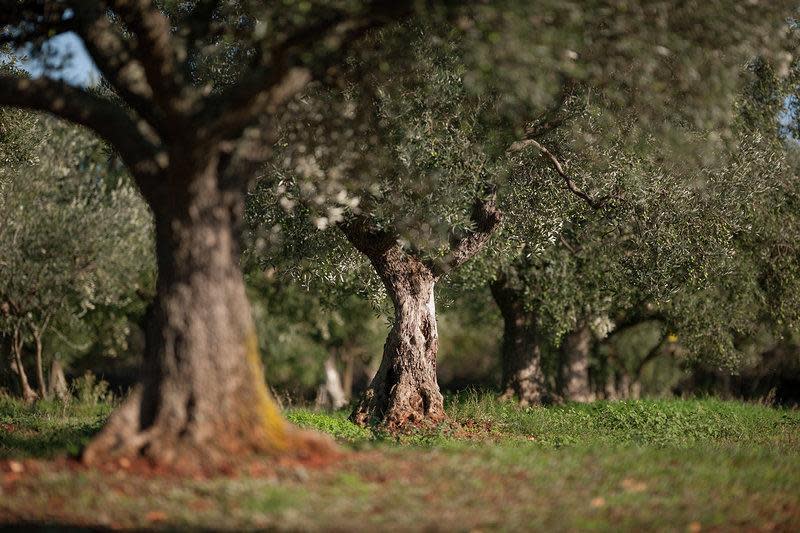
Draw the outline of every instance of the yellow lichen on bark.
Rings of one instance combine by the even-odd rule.
[[[263,367],[259,355],[256,333],[252,332],[247,336],[247,360],[254,382],[253,384],[257,403],[256,407],[260,424],[264,431],[267,447],[279,450],[284,450],[288,448],[288,427],[276,403],[272,398],[265,384]]]

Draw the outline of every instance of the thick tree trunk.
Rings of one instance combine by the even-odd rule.
[[[404,253],[399,245],[395,244],[379,254],[373,254],[369,256],[383,282],[394,305],[394,322],[385,344],[381,365],[359,404],[351,415],[351,420],[360,425],[366,425],[377,420],[391,429],[421,423],[437,423],[445,419],[443,398],[438,385],[436,373],[436,360],[438,349],[438,334],[435,313],[434,289],[435,279],[429,268],[416,258]]]
[[[594,400],[589,378],[589,361],[593,339],[591,329],[585,324],[580,324],[577,328],[566,336],[562,343],[562,395],[566,400],[578,402],[588,402]]]
[[[267,390],[257,347],[257,340],[238,260],[238,234],[240,210],[231,208],[230,192],[220,190],[213,163],[210,170],[194,178],[188,187],[173,186],[164,195],[164,204],[154,206],[158,271],[157,294],[149,312],[145,355],[141,381],[121,407],[113,414],[105,428],[84,450],[84,460],[89,463],[120,455],[143,456],[157,463],[186,467],[223,464],[252,452],[280,452],[298,444]]]
[[[516,398],[522,406],[540,405],[547,400],[547,387],[541,360],[541,343],[537,331],[536,316],[525,308],[521,295],[508,284],[502,276],[490,285],[491,292],[501,312],[504,323],[504,330],[501,354],[502,360],[501,397],[505,399]]]
[[[24,401],[28,403],[35,401],[37,398],[37,394],[31,387],[24,366],[22,358],[23,341],[21,333],[18,328],[14,330],[12,341],[13,361],[19,382],[20,389],[20,393]]]

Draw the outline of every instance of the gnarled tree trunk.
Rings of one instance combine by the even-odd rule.
[[[373,229],[368,220],[356,218],[340,226],[349,241],[362,253],[368,257],[382,281],[394,305],[394,322],[385,344],[380,367],[351,416],[351,420],[361,425],[377,422],[392,430],[421,423],[438,423],[445,419],[443,398],[438,385],[436,373],[436,360],[438,349],[438,333],[435,312],[434,286],[436,282],[445,272],[456,268],[480,252],[495,229],[500,224],[502,217],[492,193],[488,198],[475,200],[471,215],[475,227],[469,232],[451,240],[449,254],[439,261],[424,261],[417,256],[403,251],[394,232]]]
[[[379,274],[394,305],[394,323],[386,341],[380,367],[351,417],[356,424],[365,425],[373,421],[378,421],[393,429],[422,422],[440,423],[445,417],[443,402],[436,375],[436,360],[438,348],[438,336],[435,312],[434,294],[435,278],[429,268],[417,259],[404,253],[399,245],[395,244],[380,253],[369,256]]]
[[[502,276],[489,285],[495,301],[499,308],[504,322],[504,330],[501,353],[502,360],[501,397],[505,399],[516,398],[522,406],[540,405],[547,399],[547,387],[541,360],[541,342],[538,334],[535,314],[526,309],[520,293],[509,285],[506,277]]]
[[[562,361],[561,392],[563,397],[567,400],[578,402],[588,402],[594,400],[589,378],[589,361],[593,339],[592,332],[588,325],[582,323],[573,331],[566,335],[561,346]]]
[[[257,341],[238,261],[238,233],[242,197],[221,189],[216,174],[216,165],[214,161],[199,174],[170,176],[170,180],[191,179],[182,196],[178,186],[163,194],[163,203],[154,204],[158,274],[157,294],[150,310],[142,380],[122,406],[114,413],[106,426],[84,451],[84,461],[91,462],[118,455],[144,456],[158,462],[179,466],[214,465],[251,452],[280,451],[290,448],[290,430],[267,391],[257,347]]]

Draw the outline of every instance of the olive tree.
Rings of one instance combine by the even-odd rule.
[[[58,123],[50,117],[11,109],[0,110],[0,156],[3,160],[3,184],[0,190],[0,210],[3,214],[0,226],[0,263],[4,272],[0,282],[0,329],[11,338],[15,369],[23,398],[32,399],[33,393],[28,384],[23,358],[23,347],[30,342],[33,346],[37,394],[43,399],[48,396],[43,360],[43,342],[50,329],[86,313],[97,306],[118,305],[126,294],[136,290],[140,270],[150,267],[150,216],[136,190],[108,157],[106,148],[87,132],[79,128]]]
[[[375,37],[383,47],[397,47],[409,33],[416,34],[412,50],[402,68],[386,74],[368,64],[378,58],[364,57],[349,75],[362,77],[361,86],[344,92],[315,86],[289,108],[290,117],[301,116],[306,120],[291,120],[282,131],[274,163],[259,184],[258,204],[253,204],[254,211],[268,211],[280,201],[287,206],[301,202],[293,212],[295,221],[284,220],[283,228],[290,244],[315,231],[312,222],[319,226],[332,221],[341,237],[329,237],[322,255],[338,249],[332,271],[347,274],[350,269],[363,269],[363,260],[347,260],[353,247],[371,264],[393,305],[394,317],[378,371],[351,417],[361,425],[376,419],[393,428],[424,421],[438,422],[444,419],[443,399],[436,380],[436,360],[438,344],[434,289],[437,280],[478,253],[500,222],[493,191],[502,170],[496,167],[502,163],[492,156],[491,136],[482,128],[479,118],[492,104],[470,95],[463,81],[464,67],[450,42],[440,40],[423,28],[401,27]],[[336,195],[307,185],[315,175],[361,175],[369,177]],[[323,198],[322,210],[314,208],[315,198]],[[318,262],[310,266],[322,271]]]
[[[90,128],[118,152],[153,213],[158,273],[156,302],[152,309],[142,382],[85,451],[86,461],[118,454],[145,454],[158,461],[229,458],[232,452],[289,450],[297,442],[266,393],[256,352],[257,343],[238,263],[244,194],[254,167],[270,150],[267,133],[287,102],[314,78],[335,85],[346,53],[370,29],[414,13],[421,2],[355,1],[283,2],[154,2],[147,0],[71,1],[3,0],[0,6],[3,40],[18,46],[40,44],[49,36],[73,30],[81,39],[116,96],[112,99],[45,77],[32,80],[13,76],[0,77],[0,105],[38,109]],[[516,100],[527,101],[538,85],[513,80],[555,80],[557,75],[537,76],[536,66],[575,62],[581,76],[617,80],[618,96],[639,96],[639,87],[676,80],[681,98],[689,100],[708,88],[724,87],[737,56],[725,52],[762,44],[777,31],[777,15],[785,16],[784,2],[756,5],[721,1],[689,2],[676,11],[670,2],[597,1],[587,4],[546,1],[532,14],[528,2],[466,3],[453,19],[436,19],[439,27],[454,19],[468,38],[477,87],[489,79],[494,89],[507,88],[509,95],[496,117],[520,116]],[[529,43],[532,34],[549,40],[545,52]],[[492,62],[503,68],[490,75]],[[376,63],[385,70],[389,60]]]
[[[313,77],[323,77],[341,61],[342,54],[369,29],[410,13],[413,2],[235,2],[156,3],[146,0],[40,2],[11,0],[0,3],[3,40],[17,46],[33,45],[35,51],[51,35],[67,32],[77,33],[114,94],[109,97],[44,76],[34,80],[12,75],[0,76],[0,105],[42,110],[89,128],[117,151],[153,214],[158,277],[155,302],[151,309],[141,383],[83,452],[87,463],[117,455],[146,455],[156,462],[193,464],[202,457],[211,466],[238,453],[257,451],[290,451],[298,442],[267,393],[257,351],[257,341],[238,261],[244,195],[254,162],[267,150],[271,117]]]
[[[736,358],[736,340],[763,320],[764,267],[772,271],[771,283],[792,283],[794,268],[776,269],[750,260],[773,247],[766,235],[782,224],[789,224],[793,217],[782,206],[793,197],[784,146],[777,136],[776,107],[759,102],[760,110],[753,106],[754,96],[747,94],[738,101],[739,116],[731,130],[732,142],[722,147],[713,159],[676,165],[675,153],[657,144],[608,146],[606,155],[593,153],[556,131],[545,141],[560,147],[561,153],[547,155],[551,173],[568,176],[572,173],[601,197],[574,190],[573,207],[563,206],[564,217],[551,238],[542,245],[541,233],[509,220],[505,229],[521,239],[518,253],[503,257],[496,254],[488,271],[492,292],[505,320],[502,387],[506,395],[518,397],[523,404],[535,404],[550,396],[586,401],[595,395],[589,383],[589,356],[598,340],[613,332],[648,320],[662,323],[660,341],[630,369],[624,369],[624,378],[636,380],[644,365],[663,350],[667,337],[679,332],[688,357],[730,362]],[[550,365],[556,379],[547,381],[541,354],[547,347],[561,344],[561,360]],[[681,135],[702,143],[714,132],[684,129]],[[747,78],[750,86],[761,83],[755,67]],[[755,112],[766,114],[765,122],[752,119]],[[546,166],[530,169],[535,175],[548,170]],[[598,121],[577,121],[583,129]],[[478,281],[488,268],[478,266]],[[492,269],[498,261],[503,265],[494,275]],[[608,162],[603,165],[586,164],[594,160]]]

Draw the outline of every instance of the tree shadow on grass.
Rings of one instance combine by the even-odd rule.
[[[27,458],[37,458],[46,459],[62,455],[77,456],[81,450],[88,442],[102,427],[102,422],[88,424],[39,430],[27,428],[0,427],[0,459]]]

